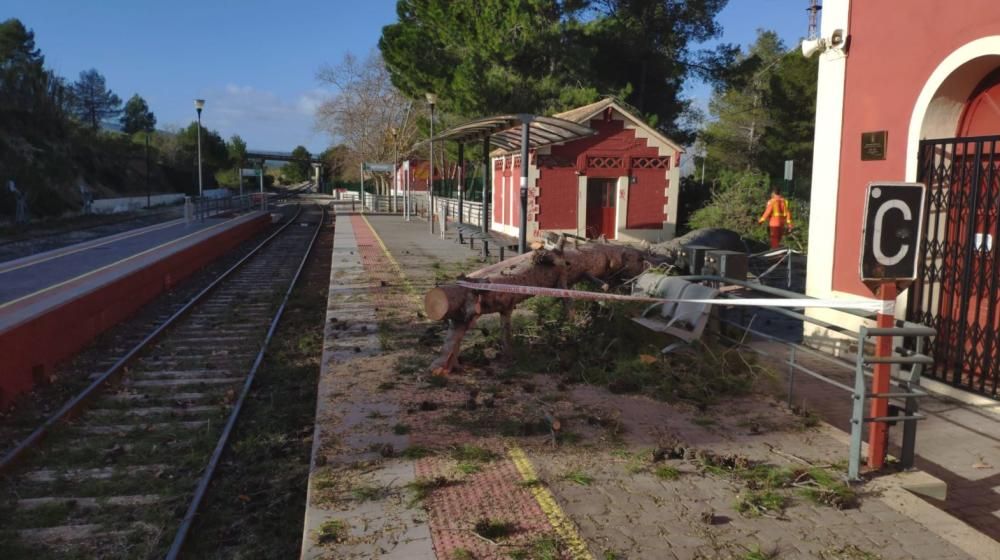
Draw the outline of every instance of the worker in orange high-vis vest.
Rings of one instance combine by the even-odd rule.
[[[767,220],[770,232],[770,245],[772,249],[780,248],[781,240],[786,230],[791,231],[793,227],[792,217],[787,200],[781,196],[779,189],[776,187],[771,190],[771,197],[767,203],[765,210],[759,220],[762,225]]]

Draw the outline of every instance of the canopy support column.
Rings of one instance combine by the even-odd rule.
[[[527,250],[527,211],[528,189],[530,124],[532,119],[531,115],[521,115],[520,119],[522,123],[521,138],[521,166],[520,189],[520,216],[518,250],[520,254],[524,254]]]
[[[464,181],[465,175],[464,168],[465,164],[464,151],[464,143],[460,141],[458,144],[458,166],[456,176],[457,176],[458,194],[458,215],[457,220],[458,224],[464,224],[463,215]]]
[[[491,164],[490,159],[490,137],[487,135],[483,137],[483,159],[482,163],[483,167],[482,204],[482,214],[481,218],[483,234],[488,236],[490,229],[490,198],[491,194],[490,183],[491,185],[490,168]],[[488,243],[484,238],[483,249],[483,258],[488,258]]]

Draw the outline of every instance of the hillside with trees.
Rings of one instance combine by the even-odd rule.
[[[193,122],[181,130],[156,129],[156,116],[141,95],[135,94],[123,105],[121,98],[109,87],[104,76],[96,69],[82,71],[75,82],[69,82],[46,67],[44,56],[36,46],[34,33],[16,18],[0,22],[0,182],[12,181],[26,197],[32,218],[47,217],[79,210],[82,204],[79,185],[86,185],[96,198],[146,194],[147,188],[152,192],[197,192],[197,124]],[[234,170],[239,160],[231,156],[231,149],[217,132],[202,129],[205,187],[236,184],[237,175]],[[4,188],[0,192],[0,221],[8,219],[14,214],[15,197]]]

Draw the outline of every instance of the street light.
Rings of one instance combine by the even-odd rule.
[[[392,186],[390,196],[390,210],[393,214],[396,210],[396,195],[398,183],[397,178],[397,142],[398,130],[393,126],[390,131],[393,149],[393,159]]]
[[[430,145],[428,189],[429,204],[428,209],[428,214],[430,225],[430,233],[434,234],[434,203],[433,188],[434,166],[434,145],[433,141],[434,135],[434,110],[437,99],[436,94],[429,92],[426,95],[426,99],[430,107]]]
[[[199,197],[203,195],[202,161],[201,148],[201,114],[205,103],[205,99],[195,99],[195,107],[197,112],[198,130],[197,142],[198,152],[198,175]]]

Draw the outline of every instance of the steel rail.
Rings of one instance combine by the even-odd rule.
[[[249,371],[241,392],[230,413],[225,426],[206,468],[196,487],[195,493],[167,554],[166,560],[176,560],[180,554],[201,503],[208,489],[222,455],[228,443],[229,437],[237,421],[245,400],[251,389],[257,371],[264,358],[270,342],[283,314],[283,312],[307,262],[326,218],[326,211],[324,207],[319,221],[303,257],[275,314],[259,351]]]
[[[222,273],[206,287],[193,297],[178,310],[168,318],[85,388],[53,414],[27,437],[0,458],[0,474],[4,473],[21,459],[24,454],[40,442],[55,425],[67,419],[99,391],[104,384],[118,374],[144,349],[176,321],[184,315],[234,272],[245,264],[296,220],[303,210],[299,204],[294,216],[231,267]]]

